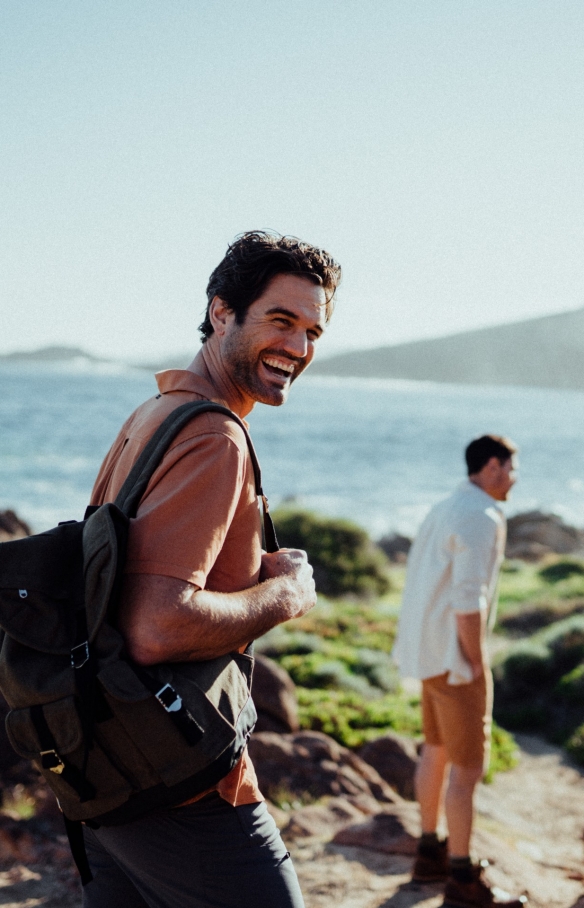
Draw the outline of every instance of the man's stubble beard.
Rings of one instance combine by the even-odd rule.
[[[224,349],[224,356],[235,384],[256,402],[271,406],[281,406],[286,402],[291,384],[303,370],[294,373],[289,383],[281,387],[275,387],[263,382],[258,375],[258,370],[262,368],[261,357],[269,354],[278,355],[277,350],[265,349],[258,353],[252,352],[248,344],[237,331],[227,342]]]

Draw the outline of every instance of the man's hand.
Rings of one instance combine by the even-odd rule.
[[[294,604],[298,607],[293,617],[299,617],[309,611],[316,603],[316,593],[312,567],[308,562],[306,552],[295,549],[281,549],[275,553],[263,553],[260,575],[260,583],[275,578],[286,577],[290,579],[295,586]]]
[[[464,614],[459,613],[456,615],[458,640],[464,656],[471,668],[473,680],[481,677],[488,669],[488,656],[486,644],[486,611],[478,611],[471,613]]]

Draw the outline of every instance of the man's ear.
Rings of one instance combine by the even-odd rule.
[[[230,324],[234,318],[234,313],[220,297],[216,295],[211,302],[209,309],[209,317],[215,333],[220,337],[224,336]]]
[[[496,456],[492,456],[489,460],[486,465],[488,473],[491,475],[497,474],[501,467],[501,462]]]

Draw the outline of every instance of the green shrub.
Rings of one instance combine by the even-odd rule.
[[[540,569],[538,573],[541,578],[550,583],[557,583],[576,575],[584,576],[584,562],[571,558],[562,558]]]
[[[570,672],[562,677],[557,684],[555,690],[560,696],[569,701],[577,703],[584,704],[584,664],[580,664]]]
[[[540,631],[527,640],[518,643],[509,649],[505,657],[494,669],[495,678],[503,695],[508,694],[513,697],[523,695],[531,690],[538,690],[555,686],[559,679],[578,666],[584,659],[584,615],[574,614],[569,617],[556,622]]]
[[[315,633],[311,633],[294,629],[289,622],[273,628],[256,642],[257,651],[269,657],[278,660],[282,655],[295,654],[305,654],[322,651],[326,641]]]
[[[551,658],[549,650],[542,644],[532,641],[524,641],[512,648],[504,660],[494,668],[495,679],[514,694],[526,692],[533,688],[545,686],[548,682],[551,666]]]
[[[421,719],[418,699],[414,697],[409,698],[399,695],[387,694],[379,699],[369,700],[355,692],[332,690],[298,688],[299,720],[302,728],[321,731],[329,735],[346,747],[355,748],[390,729],[411,735],[418,735],[421,731]]]
[[[365,695],[374,693],[366,678],[353,674],[345,662],[339,659],[328,658],[321,653],[312,653],[307,655],[290,655],[282,657],[280,664],[290,675],[294,683],[304,688],[315,688],[354,691]]]
[[[584,724],[578,727],[571,736],[566,744],[566,748],[568,752],[580,765],[584,766]]]
[[[556,623],[546,629],[537,636],[541,643],[548,648],[552,656],[552,670],[557,677],[562,676],[577,666],[584,658],[584,615],[575,614],[570,617]]]
[[[493,721],[491,741],[491,749],[489,765],[484,778],[485,782],[490,783],[497,772],[507,771],[517,765],[518,759],[518,749],[515,741],[510,733]]]
[[[305,549],[313,567],[317,590],[325,595],[336,596],[352,593],[358,595],[385,595],[390,589],[388,557],[370,540],[365,530],[348,520],[331,518],[300,510],[280,509],[274,512],[273,517],[280,544],[285,547]]]
[[[500,723],[509,728],[542,731],[556,743],[566,745],[582,723],[582,704],[584,696],[584,615],[572,614],[533,635],[530,639],[513,646],[494,669],[495,687],[495,716]]]

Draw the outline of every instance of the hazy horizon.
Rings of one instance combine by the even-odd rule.
[[[74,344],[61,344],[55,343],[44,345],[40,347],[22,348],[0,352],[0,360],[10,357],[20,355],[27,356],[61,349],[65,352],[77,352],[98,359],[121,361],[129,364],[142,366],[150,361],[155,362],[175,357],[180,358],[194,355],[199,345],[191,350],[177,348],[170,351],[161,351],[159,355],[140,357],[131,356],[127,353],[121,353],[116,356],[109,357],[105,354]],[[322,352],[318,351],[317,361],[329,359],[345,352],[371,351],[385,347],[400,346],[421,341],[439,340],[477,332],[552,318],[577,312],[584,307],[579,307],[561,312],[556,312],[510,322],[503,322],[426,338],[417,338],[391,345],[374,342],[370,345],[357,348],[351,347]]]

